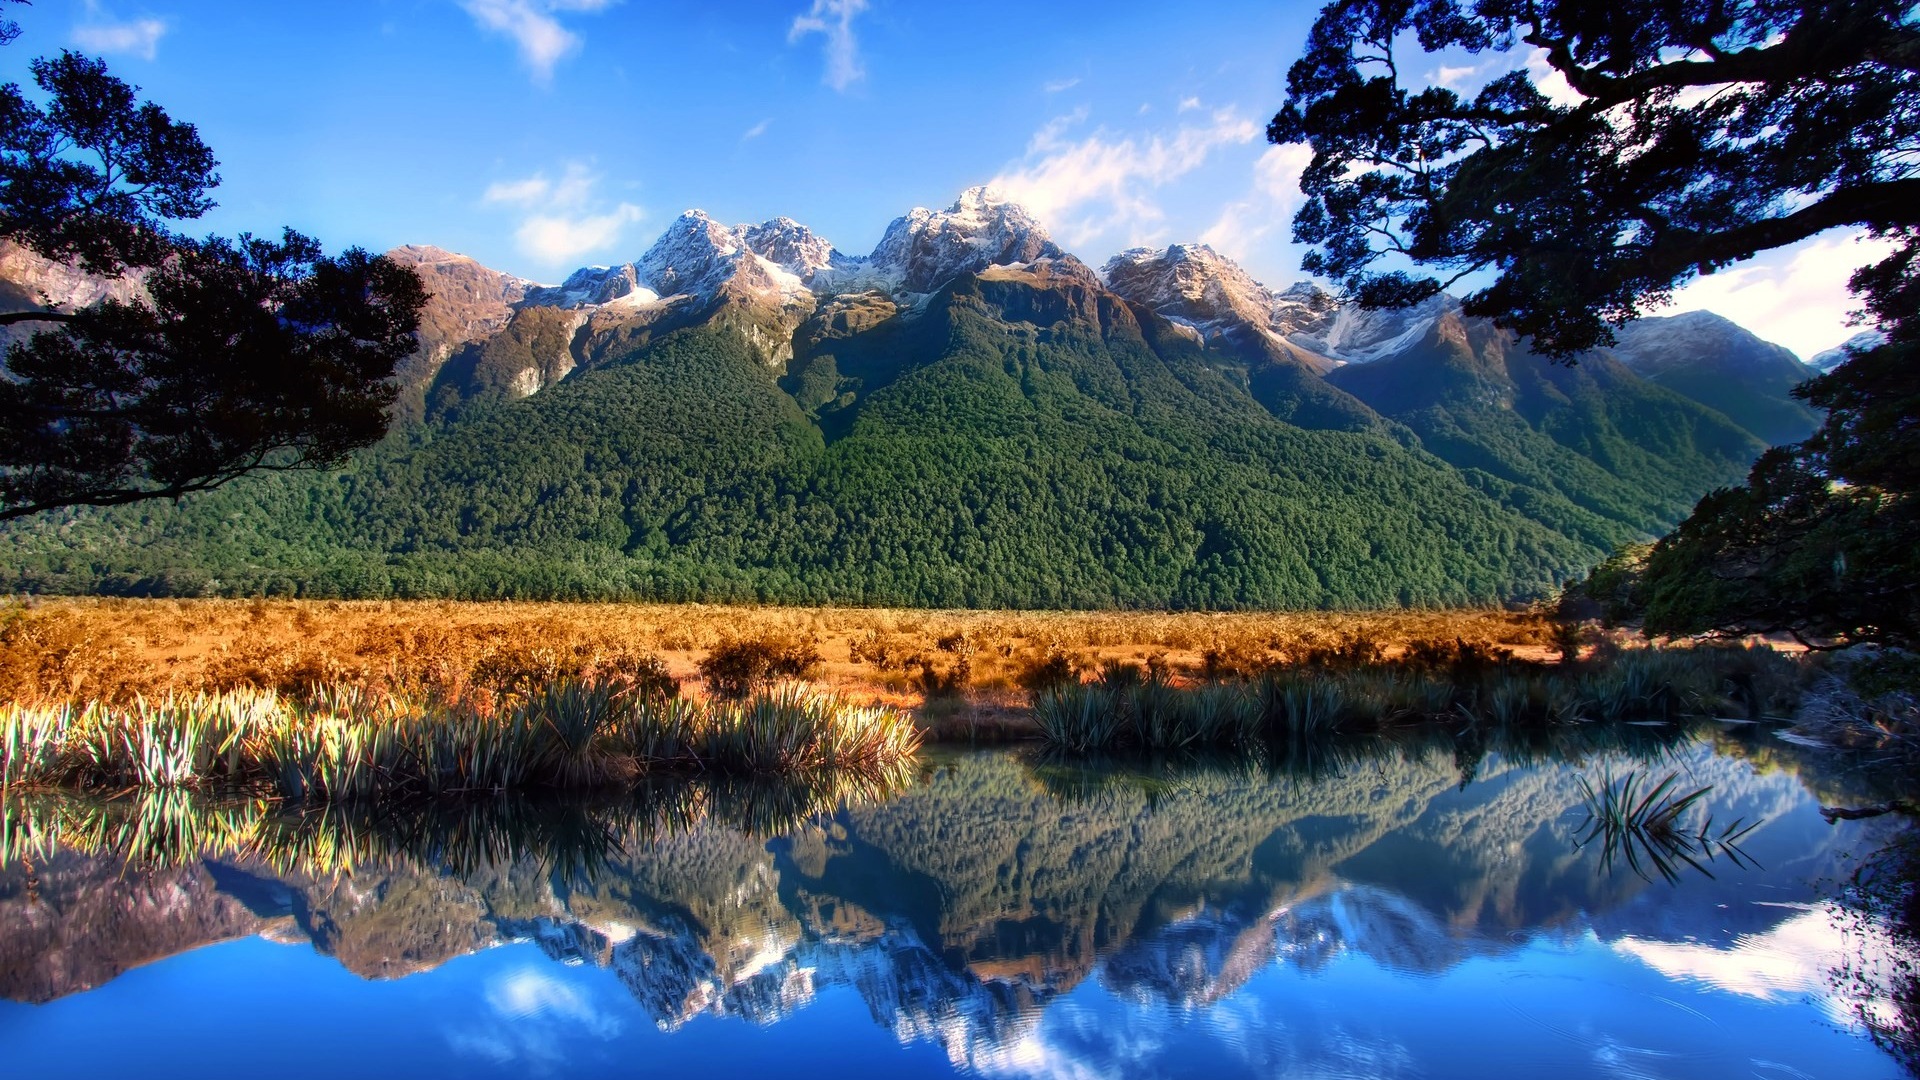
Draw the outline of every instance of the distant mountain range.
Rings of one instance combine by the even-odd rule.
[[[1549,362],[1444,296],[1407,311],[1360,310],[1307,283],[1274,292],[1204,244],[1126,250],[1096,270],[1061,249],[1022,207],[975,187],[945,210],[916,209],[894,221],[871,254],[851,257],[792,219],[729,227],[689,210],[639,259],[540,285],[436,248],[407,246],[389,254],[419,269],[431,293],[418,351],[402,368],[396,434],[337,473],[251,479],[178,504],[48,515],[0,530],[0,580],[13,589],[362,595],[639,597],[998,606],[1340,606],[1482,602],[1543,594],[1617,545],[1669,529],[1707,489],[1738,480],[1764,445],[1801,439],[1819,418],[1786,393],[1814,370],[1728,321],[1702,313],[1642,320],[1572,368]],[[89,300],[103,288],[12,251],[0,252],[8,299]]]

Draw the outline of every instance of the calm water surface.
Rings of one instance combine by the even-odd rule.
[[[1881,821],[1828,826],[1819,803],[1865,797],[1841,779],[1814,780],[1775,739],[1706,734],[1625,747],[1584,744],[1476,755],[1449,739],[1366,743],[1299,756],[1285,767],[1211,764],[1095,769],[1008,751],[937,755],[891,790],[664,785],[615,804],[509,804],[295,817],[262,805],[210,807],[187,798],[107,805],[42,799],[9,803],[0,902],[0,1028],[8,1075],[274,1076],[822,1076],[1885,1077],[1903,1072],[1859,1031],[1858,1017],[1892,1008],[1835,977],[1837,967],[1883,964],[1873,932],[1838,917],[1822,899],[1889,827]],[[1573,844],[1583,817],[1579,779],[1637,767],[1713,785],[1711,813],[1763,823],[1743,843],[1750,862],[1649,880]]]

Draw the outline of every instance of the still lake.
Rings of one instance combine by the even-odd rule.
[[[1890,1077],[1904,1072],[1862,1032],[1861,1015],[1887,1017],[1885,939],[1827,902],[1858,860],[1891,836],[1890,818],[1828,825],[1819,805],[1872,797],[1859,778],[1765,732],[1712,729],[1557,735],[1543,745],[1490,747],[1435,734],[1317,746],[1265,761],[1086,765],[1019,750],[933,751],[897,782],[810,789],[795,785],[663,783],[611,802],[502,802],[295,815],[263,803],[214,804],[184,795],[103,803],[41,797],[8,801],[0,884],[0,1033],[10,1076],[817,1076]],[[1580,781],[1637,770],[1713,787],[1704,804],[1717,822],[1758,822],[1739,852],[1666,877],[1576,844],[1585,814]]]

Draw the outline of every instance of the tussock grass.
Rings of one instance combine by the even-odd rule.
[[[91,790],[247,787],[287,799],[341,802],[544,788],[587,788],[627,783],[653,769],[782,774],[817,772],[875,773],[912,759],[920,738],[909,718],[888,706],[857,706],[830,692],[800,684],[773,685],[739,701],[700,703],[636,692],[628,683],[567,678],[526,693],[450,701],[371,694],[354,687],[319,689],[303,697],[267,690],[173,696],[121,706],[98,704],[0,705],[0,783],[7,789],[56,787]]]
[[[855,696],[895,702],[904,694],[1022,693],[1029,670],[1052,663],[1064,674],[1095,671],[1105,660],[1143,661],[1156,654],[1177,671],[1214,668],[1214,677],[1253,676],[1267,668],[1360,649],[1397,653],[1414,641],[1456,641],[1548,652],[1552,628],[1536,613],[1490,610],[1259,613],[946,611],[649,604],[496,603],[423,601],[168,600],[66,599],[0,605],[0,700],[85,699],[115,701],[252,688],[301,694],[314,685],[357,685],[389,695],[429,691],[455,698],[473,690],[518,692],[567,676],[715,682],[717,694],[736,679],[799,674]]]
[[[1426,641],[1395,657],[1351,643],[1301,664],[1269,668],[1259,674],[1177,684],[1161,672],[1109,664],[1094,681],[1053,682],[1034,691],[1031,704],[1041,737],[1059,748],[1079,753],[1243,747],[1375,732],[1402,725],[1435,724],[1462,731],[1517,731],[1586,724],[1676,723],[1684,718],[1744,719],[1791,700],[1806,680],[1804,662],[1764,648],[1722,647],[1611,650],[1579,663],[1525,661],[1463,642],[1446,645]]]

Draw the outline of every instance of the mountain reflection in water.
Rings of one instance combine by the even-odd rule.
[[[1809,785],[1767,739],[1635,728],[1632,744],[1568,735],[1540,745],[1467,746],[1448,736],[1314,745],[1268,763],[1210,762],[1102,767],[1004,751],[940,755],[892,782],[657,784],[614,802],[513,800],[291,813],[266,803],[218,803],[183,792],[107,803],[39,796],[7,802],[0,875],[0,997],[49,1007],[0,1006],[0,1028],[20,1047],[68,1014],[113,1031],[117,1011],[150,1005],[121,974],[225,941],[181,979],[241,984],[260,963],[237,938],[296,944],[366,979],[475,987],[504,1028],[454,1031],[437,1044],[459,1071],[595,1070],[580,1056],[648,1030],[673,1034],[646,1052],[661,1064],[721,1069],[752,1040],[694,1036],[705,1016],[772,1026],[844,1065],[857,1039],[836,1002],[853,1003],[899,1045],[939,1051],[886,1064],[887,1069],[1094,1076],[1173,1073],[1486,1074],[1502,1054],[1543,1065],[1571,1052],[1587,1073],[1741,1074],[1892,1075],[1893,1064],[1845,1030],[1858,1007],[1828,986],[1840,942],[1817,889],[1843,876],[1875,824],[1826,825]],[[1712,813],[1764,822],[1742,845],[1757,867],[1713,865],[1673,886],[1602,868],[1573,842],[1582,817],[1579,775],[1639,766],[1713,785]],[[532,1017],[572,1034],[533,1043],[518,1035]],[[502,964],[535,950],[568,968]]]

